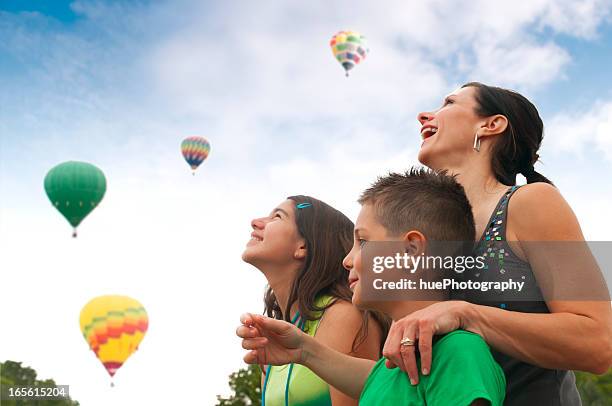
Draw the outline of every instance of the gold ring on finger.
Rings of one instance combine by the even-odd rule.
[[[403,346],[415,346],[417,341],[409,338],[404,338],[400,341],[400,345]]]

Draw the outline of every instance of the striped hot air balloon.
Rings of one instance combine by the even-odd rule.
[[[116,372],[137,349],[148,328],[148,316],[143,306],[136,300],[126,296],[108,295],[94,298],[83,307],[80,314],[80,325],[81,331],[90,348],[102,363],[112,378]]]
[[[330,46],[334,56],[344,69],[347,78],[350,70],[365,59],[369,50],[366,45],[365,37],[357,32],[348,30],[350,31],[341,31],[335,34],[330,41]]]
[[[181,151],[184,158],[191,168],[195,176],[195,171],[202,162],[208,157],[210,150],[210,144],[206,138],[199,136],[191,136],[183,140],[181,144]]]

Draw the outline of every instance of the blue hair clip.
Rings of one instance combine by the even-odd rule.
[[[307,208],[312,206],[312,204],[310,203],[300,203],[296,205],[296,208],[299,209]]]

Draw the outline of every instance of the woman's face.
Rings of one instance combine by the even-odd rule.
[[[304,243],[303,238],[299,235],[295,219],[295,202],[288,199],[276,207],[268,216],[254,219],[251,222],[252,231],[251,236],[242,255],[243,260],[261,269],[273,264],[287,264],[302,259],[305,254]]]
[[[477,106],[475,97],[476,87],[466,87],[458,89],[446,97],[441,108],[434,111],[420,113],[417,118],[421,124],[421,148],[418,155],[418,160],[423,164],[435,170],[446,169],[459,166],[474,152],[473,148],[475,135],[484,121],[475,113]]]

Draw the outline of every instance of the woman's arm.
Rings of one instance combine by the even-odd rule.
[[[413,347],[400,347],[400,340],[404,337],[418,337],[423,373],[427,374],[431,365],[431,339],[433,334],[443,334],[458,328],[462,328],[480,334],[491,347],[518,359],[545,368],[574,369],[603,374],[609,369],[612,362],[612,312],[609,299],[607,301],[549,300],[547,304],[551,314],[520,313],[462,302],[447,302],[436,304],[408,316],[393,325],[382,354],[390,359],[389,366],[397,365],[407,372],[413,382],[419,382]],[[507,235],[508,240],[519,240],[521,244],[516,255],[523,256],[529,262],[537,280],[549,280],[550,276],[547,272],[588,272],[580,267],[569,269],[551,269],[549,264],[559,262],[545,256],[549,253],[528,241],[584,241],[579,225],[572,211],[556,189],[549,185],[541,183],[523,186],[510,201]],[[581,264],[590,264],[593,257],[583,257]]]
[[[543,288],[550,314],[530,314],[510,312],[491,312],[492,308],[468,307],[464,316],[467,328],[479,331],[490,344],[502,352],[522,360],[545,368],[560,369],[576,369],[596,373],[605,373],[612,363],[612,312],[605,282],[593,284],[601,273],[586,243],[576,217],[570,207],[555,187],[545,183],[536,183],[521,187],[510,200],[507,239],[520,242],[512,244],[512,248],[529,263],[539,284]],[[591,296],[584,293],[584,289],[591,290]]]
[[[243,348],[251,350],[243,359],[250,364],[258,363],[263,364],[282,365],[292,363],[299,363],[306,366],[331,385],[355,399],[359,398],[366,380],[375,362],[371,360],[356,358],[339,352],[326,346],[317,340],[302,332],[292,324],[258,315],[247,314],[241,318],[243,325],[237,329],[237,335],[243,339],[242,344]]]
[[[599,374],[607,372],[611,364],[610,332],[609,325],[600,315],[604,315],[610,307],[610,303],[598,303],[558,302],[553,308],[549,302],[552,314],[538,314],[511,312],[492,307],[467,304],[460,313],[464,329],[480,334],[488,344],[499,351],[528,363],[551,369],[581,370]],[[584,314],[576,314],[581,308]],[[559,311],[565,307],[567,311]]]

